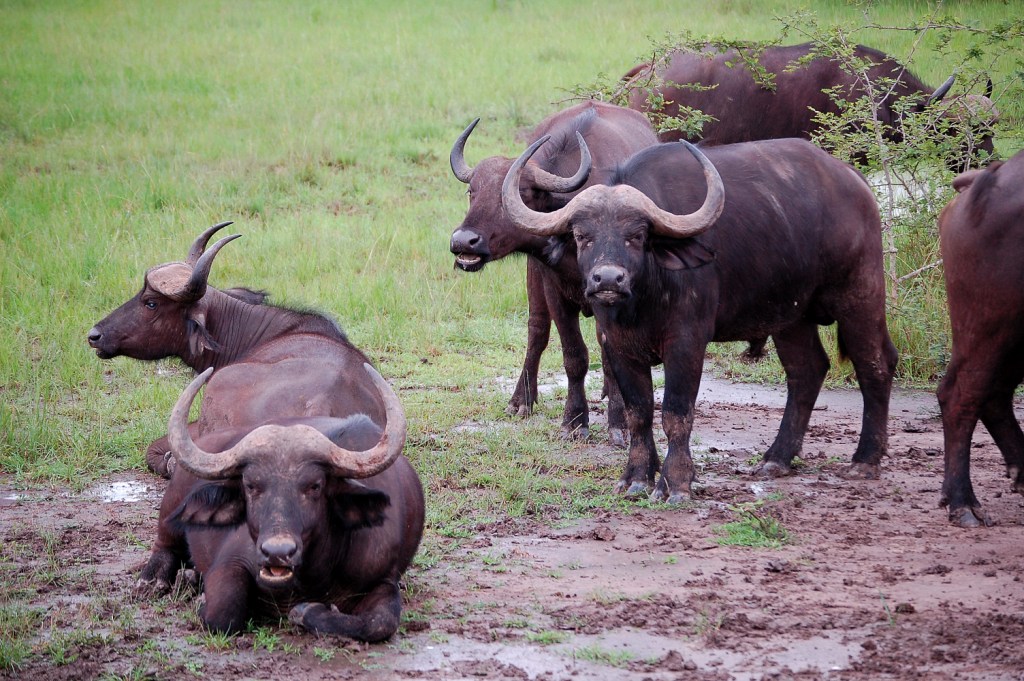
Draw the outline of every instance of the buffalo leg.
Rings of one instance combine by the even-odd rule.
[[[630,436],[630,442],[626,467],[615,487],[615,492],[633,496],[645,495],[652,491],[659,468],[659,460],[653,437],[653,388],[650,367],[617,355],[609,347],[606,351],[625,405],[625,417]]]
[[[527,264],[527,294],[529,315],[528,319],[526,355],[520,377],[505,412],[511,416],[526,417],[532,413],[533,406],[537,399],[537,379],[541,356],[546,348],[550,337],[551,318],[545,296],[544,285],[541,270],[542,265],[528,257]]]
[[[981,413],[981,420],[995,441],[1004,459],[1007,475],[1011,480],[1011,490],[1024,495],[1024,433],[1016,419],[1013,408],[1013,395],[1016,385],[1019,381],[1019,377],[1012,385],[998,391],[984,406]]]
[[[602,368],[604,379],[604,391],[608,398],[607,417],[607,427],[609,444],[613,447],[621,449],[627,448],[627,439],[628,429],[626,421],[624,401],[616,380],[605,357],[603,346],[601,346],[602,362]]]
[[[679,356],[666,358],[665,364],[666,380],[662,410],[662,422],[668,441],[668,451],[662,467],[661,478],[651,497],[652,501],[665,501],[672,504],[687,501],[691,498],[691,486],[696,474],[690,450],[690,439],[694,418],[695,404],[700,384],[705,344],[700,344],[696,351],[682,352]]]
[[[802,322],[772,336],[787,378],[787,400],[780,429],[774,442],[764,455],[762,463],[755,469],[754,474],[766,477],[774,477],[791,474],[792,470],[792,459],[802,451],[803,441],[814,405],[828,370],[829,362],[827,354],[821,344],[817,325],[812,322]]]
[[[400,622],[401,598],[397,583],[387,582],[379,585],[367,594],[350,615],[339,611],[336,606],[322,603],[302,603],[293,607],[289,615],[290,621],[314,633],[349,637],[360,641],[377,642],[390,638],[397,630]]]
[[[579,324],[580,308],[563,296],[556,285],[545,280],[545,294],[548,310],[559,334],[563,353],[563,362],[568,384],[567,396],[561,429],[563,439],[585,439],[589,434],[589,409],[585,392],[585,381],[589,363],[588,351]]]
[[[853,479],[879,479],[881,461],[888,449],[888,417],[893,377],[898,359],[898,354],[888,334],[884,314],[884,305],[877,305],[877,315],[871,315],[869,310],[865,310],[850,322],[839,321],[838,332],[853,365],[859,384],[863,402],[862,424],[858,445],[844,476]]]
[[[226,561],[212,567],[203,574],[205,603],[200,608],[199,616],[205,625],[210,631],[232,633],[242,630],[252,615],[250,611],[250,595],[256,587],[246,566],[236,561]]]

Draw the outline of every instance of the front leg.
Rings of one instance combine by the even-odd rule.
[[[695,405],[700,383],[706,343],[689,342],[674,349],[666,358],[665,364],[666,382],[662,410],[663,427],[668,440],[668,451],[663,466],[660,480],[651,497],[651,501],[665,501],[671,504],[676,504],[691,500],[692,484],[696,477],[695,467],[690,453],[690,438],[693,426]]]
[[[625,408],[622,395],[613,372],[602,341],[602,332],[598,324],[597,333],[599,346],[601,354],[604,383],[603,396],[607,396],[608,401],[607,414],[607,428],[609,444],[615,448],[626,449],[628,429],[626,423]]]
[[[289,616],[291,622],[317,634],[325,634],[343,636],[362,641],[377,642],[390,638],[398,629],[400,621],[401,597],[397,582],[389,581],[380,584],[368,593],[359,603],[351,614],[342,613],[334,604],[314,603],[310,602],[298,604],[291,609]]]
[[[545,296],[545,288],[541,270],[543,266],[532,258],[527,258],[527,274],[528,330],[526,354],[521,373],[506,410],[507,415],[524,418],[530,416],[538,395],[538,386],[537,381],[541,357],[548,344],[550,334],[551,318]]]
[[[653,436],[653,388],[649,364],[635,361],[622,355],[612,347],[606,347],[606,353],[623,399],[626,423],[629,430],[630,442],[626,467],[615,489],[615,493],[624,493],[628,496],[646,495],[652,490],[659,467],[659,460]]]
[[[563,351],[563,363],[567,378],[567,395],[561,429],[562,439],[586,439],[589,434],[589,410],[585,390],[585,381],[589,363],[588,350],[580,328],[579,320],[581,307],[562,295],[556,283],[545,280],[545,293],[548,310],[559,334]]]
[[[256,588],[252,575],[243,562],[237,561],[226,561],[212,567],[202,575],[204,584],[204,602],[200,609],[199,615],[205,626],[213,632],[234,633],[242,630],[253,615],[250,608],[250,597]]]

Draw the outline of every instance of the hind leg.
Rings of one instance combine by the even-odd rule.
[[[803,440],[813,408],[829,366],[828,357],[821,343],[816,323],[803,321],[773,336],[778,354],[787,375],[787,401],[780,429],[774,442],[764,455],[762,463],[755,469],[754,475],[769,477],[787,475],[792,472],[792,459],[801,452]]]
[[[1001,390],[986,403],[981,412],[981,419],[999,448],[1006,466],[1006,475],[1011,481],[1011,490],[1024,495],[1024,435],[1013,410],[1013,394],[1016,384],[1020,382],[1018,377],[1008,389]]]

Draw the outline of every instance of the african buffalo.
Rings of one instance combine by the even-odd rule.
[[[857,170],[798,138],[711,147],[700,151],[688,143],[659,145],[640,152],[621,165],[606,185],[592,185],[559,210],[545,214],[526,207],[516,189],[523,166],[545,140],[541,138],[513,164],[503,185],[503,204],[513,222],[539,236],[571,235],[577,245],[579,269],[599,325],[602,348],[623,396],[631,440],[628,463],[616,489],[633,495],[651,490],[659,464],[652,431],[653,411],[651,365],[664,362],[666,378],[662,417],[669,449],[653,499],[678,502],[689,497],[695,473],[688,446],[707,342],[744,340],[759,348],[771,335],[787,375],[788,397],[780,431],[756,472],[763,476],[790,473],[792,457],[800,453],[809,418],[829,365],[816,326],[838,322],[839,347],[852,359],[865,400],[861,438],[846,476],[876,479],[887,444],[888,403],[897,354],[887,332],[879,211],[869,187]]]
[[[237,288],[231,295],[206,285],[212,263],[220,248],[240,235],[223,238],[206,251],[210,237],[230,221],[208,228],[194,243],[185,262],[168,263],[150,269],[138,294],[105,317],[88,332],[88,341],[102,360],[121,355],[148,361],[175,355],[197,372],[213,366],[217,371],[215,382],[245,386],[258,382],[261,391],[224,409],[218,421],[201,420],[196,426],[203,432],[224,427],[259,423],[266,418],[267,405],[274,405],[274,416],[344,416],[363,412],[377,423],[383,423],[384,412],[375,390],[364,380],[361,365],[368,361],[333,321],[322,315],[262,304],[265,294]],[[161,475],[168,476],[169,452],[166,436],[151,443],[145,455],[150,468]]]
[[[376,393],[387,414],[384,430],[363,412],[342,418],[322,417],[280,418],[271,398],[264,401],[267,418],[257,425],[223,426],[193,440],[187,421],[190,404],[214,370],[208,368],[189,385],[176,403],[169,422],[169,442],[178,462],[161,505],[158,535],[150,559],[140,577],[140,588],[169,589],[181,564],[193,565],[203,579],[204,601],[199,614],[205,626],[214,631],[236,632],[255,616],[289,614],[292,621],[316,633],[340,635],[371,642],[389,638],[399,627],[401,604],[399,580],[416,552],[423,531],[424,501],[418,477],[401,453],[406,437],[405,418],[395,393],[368,363],[359,380]],[[233,400],[251,401],[262,386],[257,376],[250,389],[216,379],[215,374],[202,405],[201,420],[226,423]]]
[[[759,64],[774,77],[774,89],[769,89],[757,81],[735,51],[698,53],[681,51],[674,52],[666,66],[653,75],[648,64],[637,65],[624,78],[637,86],[630,92],[629,106],[640,111],[651,110],[650,89],[642,85],[654,75],[654,95],[664,98],[664,107],[658,110],[668,116],[677,116],[681,105],[699,110],[717,119],[705,124],[701,135],[705,144],[721,144],[791,137],[809,138],[821,128],[814,118],[816,112],[839,113],[840,109],[826,90],[838,88],[834,96],[850,102],[859,99],[869,92],[865,83],[844,70],[838,61],[821,56],[793,69],[799,60],[806,58],[814,47],[811,42],[799,45],[767,47],[759,57]],[[947,94],[954,81],[952,76],[934,92],[897,61],[878,50],[859,45],[855,49],[854,56],[868,64],[867,75],[873,83],[887,78],[895,81],[879,104],[877,116],[890,140],[901,141],[900,121],[904,104],[909,98],[911,110],[918,111],[938,102]],[[965,95],[949,101],[945,114],[954,128],[967,122],[973,126],[970,137],[975,148],[964,154],[958,152],[948,161],[952,168],[963,168],[962,156],[970,159],[979,149],[983,160],[993,153],[992,126],[999,116],[990,98],[990,81],[986,95]],[[683,134],[674,130],[661,134],[662,141],[680,140]]]
[[[527,254],[528,338],[524,366],[506,411],[512,415],[529,416],[537,397],[537,378],[541,355],[547,345],[552,319],[562,340],[564,366],[568,380],[568,392],[561,429],[565,437],[586,437],[590,426],[584,383],[589,362],[587,348],[579,328],[579,314],[592,315],[589,304],[584,298],[573,246],[551,248],[548,240],[515,228],[501,208],[500,187],[513,158],[489,157],[470,169],[464,158],[464,146],[479,119],[475,120],[460,134],[451,151],[451,166],[456,178],[469,185],[469,209],[461,225],[452,233],[450,246],[457,267],[470,273],[512,253]],[[537,211],[550,211],[562,206],[583,187],[605,180],[616,164],[638,150],[658,143],[653,129],[644,116],[625,108],[592,101],[572,106],[545,119],[534,131],[532,139],[551,134],[553,141],[523,172],[520,189],[527,204]],[[606,371],[605,383],[609,393],[609,435],[613,441],[622,441],[624,424],[619,396]],[[592,156],[592,169],[588,175],[573,175],[580,166],[580,148],[576,135],[582,135]]]
[[[952,357],[938,390],[944,430],[945,468],[941,504],[949,509],[950,520],[963,527],[991,524],[973,491],[969,472],[971,437],[979,417],[1003,454],[1012,491],[1024,494],[1024,435],[1013,411],[1013,393],[1024,377],[1024,218],[1024,152],[1020,152],[1004,163],[995,162],[985,169],[964,174],[953,182],[959,193],[944,209],[938,222],[952,334]]]

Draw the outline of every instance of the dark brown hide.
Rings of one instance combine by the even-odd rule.
[[[529,416],[537,397],[537,378],[542,354],[548,342],[552,320],[561,338],[565,370],[568,378],[568,392],[561,429],[565,437],[587,437],[590,419],[583,385],[590,359],[579,326],[579,314],[592,314],[583,296],[573,245],[552,247],[548,239],[533,236],[513,226],[501,208],[500,188],[513,159],[492,156],[458,174],[468,179],[469,209],[461,225],[452,233],[451,246],[457,268],[477,272],[489,262],[517,252],[527,255],[527,291],[529,311],[527,347],[522,371],[506,411],[512,415]],[[520,187],[524,201],[537,211],[548,211],[562,206],[577,192],[555,193],[544,190],[535,175],[535,168],[563,177],[572,176],[581,165],[576,131],[583,135],[594,159],[592,169],[582,188],[604,181],[618,163],[640,149],[658,143],[647,118],[631,110],[598,102],[584,102],[550,116],[534,129],[531,141],[550,134],[553,139],[524,172]],[[618,393],[606,374],[606,386],[610,393],[609,434],[613,440],[621,442],[624,425]],[[453,151],[453,165],[463,157],[459,144]]]
[[[671,240],[652,231],[656,223],[652,214],[621,198],[640,194],[674,215],[692,215],[705,200],[706,186],[701,166],[681,144],[664,144],[641,151],[619,168],[607,187],[594,187],[564,209],[564,228],[577,243],[579,269],[601,331],[600,342],[623,396],[631,439],[628,463],[616,489],[634,495],[651,490],[660,464],[653,439],[653,390],[650,366],[664,362],[666,379],[662,415],[669,450],[653,498],[677,502],[689,498],[695,473],[688,446],[706,346],[709,341],[747,341],[757,345],[772,336],[787,376],[788,396],[780,431],[759,469],[761,475],[789,474],[793,457],[800,453],[811,412],[829,365],[816,326],[838,322],[840,341],[855,366],[865,403],[861,437],[848,475],[875,479],[887,445],[888,400],[897,356],[886,329],[880,221],[876,201],[860,173],[807,142],[791,139],[703,148],[724,182],[724,207],[719,218],[698,237]],[[554,214],[537,214],[536,223],[552,222]]]
[[[839,87],[839,96],[851,102],[866,94],[865,86],[842,69],[838,62],[822,57],[789,71],[790,65],[809,54],[812,44],[770,47],[760,55],[759,62],[774,78],[775,90],[769,89],[756,80],[734,51],[705,53],[675,52],[662,72],[657,73],[654,83],[666,83],[654,89],[666,101],[661,113],[677,117],[681,105],[697,109],[716,118],[704,126],[701,139],[708,145],[794,137],[809,139],[820,127],[813,119],[815,111],[836,114],[840,110],[824,90]],[[890,95],[881,101],[877,115],[892,140],[902,139],[898,123],[901,116],[898,102],[909,97],[913,107],[920,111],[935,93],[908,70],[880,51],[857,45],[855,56],[873,64],[868,70],[870,79],[896,79]],[[990,126],[998,116],[989,99],[981,95],[968,95],[942,103],[954,118],[971,118],[978,127],[973,136],[976,146],[974,159],[986,158],[994,152]],[[649,110],[648,95],[643,85],[650,76],[648,65],[638,65],[624,77],[641,86],[630,94],[630,107],[642,111]],[[681,131],[669,131],[661,135],[663,142],[682,139]],[[706,89],[681,88],[675,84],[696,84]],[[959,154],[951,163],[961,162]],[[940,92],[934,99],[940,100],[944,94]]]
[[[948,507],[951,522],[967,527],[990,523],[972,488],[969,466],[972,435],[979,418],[992,436],[1004,458],[1012,491],[1024,494],[1024,435],[1013,411],[1013,393],[1024,377],[1024,197],[1024,152],[1020,152],[1004,163],[993,163],[989,168],[961,176],[953,183],[960,193],[941,212],[939,228],[952,334],[952,357],[938,390],[944,428],[945,468],[941,504]]]
[[[384,413],[375,390],[366,379],[361,365],[368,361],[333,321],[323,315],[262,304],[260,294],[245,290],[227,294],[204,284],[202,296],[194,300],[178,300],[154,289],[152,269],[138,294],[103,319],[88,334],[89,343],[103,360],[121,355],[143,360],[154,360],[175,356],[198,372],[210,367],[217,369],[211,383],[216,395],[228,396],[224,405],[215,396],[212,410],[205,410],[193,431],[194,436],[224,427],[260,424],[269,413],[277,417],[318,416],[342,417],[362,412],[378,423],[384,423]],[[166,476],[169,450],[165,436],[154,441],[145,454],[151,470]],[[187,269],[182,263],[164,269]]]
[[[199,613],[205,625],[214,631],[238,631],[253,617],[289,615],[295,623],[313,631],[376,642],[390,637],[399,626],[401,602],[398,583],[413,558],[422,534],[424,509],[421,485],[415,473],[404,456],[380,474],[357,481],[337,477],[327,466],[311,462],[302,452],[282,450],[280,455],[252,460],[233,476],[220,480],[200,480],[180,466],[175,470],[161,504],[157,540],[139,583],[166,592],[181,564],[189,564],[203,575],[205,602]],[[328,435],[336,444],[353,449],[368,449],[380,438],[382,429],[362,414],[342,419],[322,418],[272,419],[267,423],[293,427],[307,424]],[[227,450],[251,432],[248,428],[228,428],[200,436],[196,445],[213,452]]]

